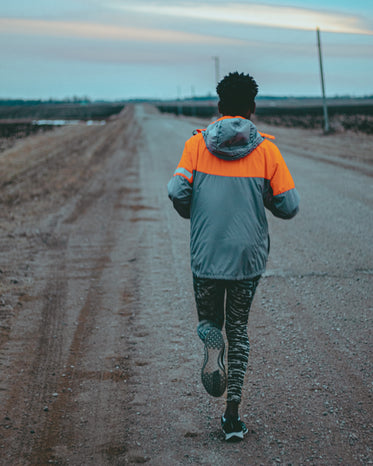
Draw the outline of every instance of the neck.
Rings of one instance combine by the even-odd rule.
[[[251,118],[251,113],[247,115],[236,114],[238,115],[226,114],[222,114],[223,117],[241,117],[245,119],[250,120]]]

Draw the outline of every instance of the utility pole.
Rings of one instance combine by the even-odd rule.
[[[322,55],[321,50],[320,31],[318,27],[317,30],[317,34],[318,50],[319,58],[320,70],[321,82],[323,101],[324,124],[324,133],[328,133],[329,131],[329,126],[328,115],[326,99],[325,93],[324,76],[323,70]]]
[[[182,114],[182,110],[181,95],[181,87],[179,86],[177,86],[177,114],[178,116]]]
[[[219,83],[220,79],[220,67],[219,58],[220,57],[216,56],[211,57],[214,59],[215,63],[215,75],[216,87],[218,83]]]

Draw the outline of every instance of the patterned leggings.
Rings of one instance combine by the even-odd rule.
[[[242,388],[247,367],[250,346],[247,331],[248,318],[250,309],[259,280],[260,276],[247,280],[243,280],[231,281],[200,278],[193,276],[193,283],[196,303],[199,321],[202,326],[206,328],[206,324],[217,327],[222,330],[225,316],[225,329],[228,342],[228,382],[227,401],[232,401],[240,403]],[[202,340],[204,339],[203,333],[199,331],[199,335]]]

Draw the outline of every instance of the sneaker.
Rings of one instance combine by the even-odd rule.
[[[209,394],[215,397],[219,397],[223,395],[225,391],[227,383],[227,376],[225,370],[224,361],[225,343],[221,331],[216,328],[211,328],[207,334],[205,340],[205,348],[204,361],[201,372],[201,377],[203,385]]]
[[[242,440],[244,436],[248,431],[248,430],[244,422],[239,419],[234,420],[230,419],[226,419],[222,415],[221,422],[222,429],[225,435],[225,440],[229,440],[233,441]]]
[[[204,343],[208,332],[213,328],[219,328],[215,322],[208,320],[201,320],[198,324],[197,328],[197,332],[199,337],[202,341]]]

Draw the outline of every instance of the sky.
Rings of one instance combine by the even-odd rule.
[[[373,96],[373,2],[366,0],[267,0],[263,2],[242,0],[160,1],[142,0],[0,0],[0,98],[57,99],[87,96],[92,99],[120,100],[140,98],[169,99],[208,95],[215,95],[216,81],[234,70],[251,74],[259,84],[259,96],[317,96],[321,94],[316,28],[320,28],[326,96]]]

